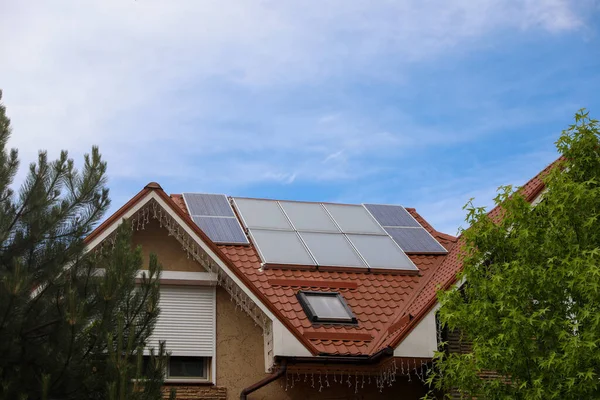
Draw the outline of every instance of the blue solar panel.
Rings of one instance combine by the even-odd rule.
[[[410,253],[417,253],[421,254],[426,253],[447,253],[447,250],[442,246],[423,228],[393,227],[386,227],[385,229],[388,233],[405,252]]]
[[[234,217],[234,214],[230,204],[226,196],[219,194],[183,193],[183,197],[190,215],[195,216],[211,216]]]
[[[243,231],[239,222],[236,217],[211,217],[193,216],[192,219],[213,242],[223,244],[247,244],[249,243],[246,236]]]
[[[402,206],[371,204],[366,204],[364,205],[367,209],[380,224],[385,227],[387,226],[400,227],[422,227]]]

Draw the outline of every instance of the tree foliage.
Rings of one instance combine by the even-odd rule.
[[[112,246],[97,252],[86,252],[85,239],[110,205],[105,175],[106,165],[95,146],[84,158],[83,168],[79,172],[65,150],[56,161],[49,161],[46,152],[40,152],[36,163],[32,163],[23,184],[15,194],[11,186],[19,165],[16,150],[5,150],[11,132],[4,106],[0,104],[0,399],[159,399],[165,360],[162,349],[150,360],[144,379],[134,380],[142,377],[141,357],[144,344],[151,333],[158,314],[159,284],[160,267],[155,257],[150,258],[147,275],[138,286],[135,277],[143,265],[141,250],[131,248],[131,228],[125,223],[117,232]]]
[[[466,355],[441,352],[436,355],[437,371],[431,378],[434,387],[447,393],[454,389],[465,398],[494,399],[600,399],[600,129],[598,121],[589,118],[588,113],[582,110],[575,115],[575,124],[564,131],[556,144],[562,157],[543,179],[546,188],[538,205],[530,205],[520,193],[509,187],[501,188],[495,202],[500,209],[495,217],[469,202],[467,220],[471,227],[462,233],[464,268],[458,279],[465,285],[440,294],[439,320],[451,331],[458,331],[471,349]]]

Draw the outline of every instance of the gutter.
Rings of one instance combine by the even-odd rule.
[[[329,356],[325,354],[322,354],[316,357],[296,357],[276,356],[275,361],[281,360],[283,362],[287,362],[287,365],[306,364],[314,363],[323,364],[339,364],[362,365],[370,365],[375,364],[384,359],[393,356],[393,348],[387,347],[369,356]]]
[[[394,352],[392,347],[387,347],[369,356],[329,356],[324,354],[314,357],[276,356],[274,361],[280,363],[280,367],[278,371],[270,375],[248,387],[242,390],[240,396],[240,400],[247,400],[248,395],[276,380],[286,373],[288,365],[307,364],[338,364],[361,365],[369,365],[376,364],[384,359],[392,357]]]

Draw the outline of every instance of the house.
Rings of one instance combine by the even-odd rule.
[[[460,267],[460,239],[437,231],[415,209],[384,205],[354,205],[266,200],[193,193],[168,195],[157,183],[150,183],[89,235],[85,242],[92,251],[110,243],[117,226],[125,219],[132,221],[134,245],[141,245],[145,255],[154,252],[163,266],[161,281],[161,313],[149,347],[164,341],[171,356],[165,385],[177,387],[177,399],[419,399],[428,390],[424,383],[441,334],[436,322],[436,290],[453,284]],[[530,202],[544,189],[539,174],[521,189]]]

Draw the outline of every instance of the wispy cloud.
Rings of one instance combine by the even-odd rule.
[[[462,70],[461,58],[493,49],[499,34],[507,38],[549,35],[553,37],[591,31],[588,14],[592,3],[561,0],[416,0],[375,2],[363,0],[285,1],[181,1],[145,0],[43,1],[6,3],[0,16],[0,36],[8,39],[0,43],[2,87],[15,132],[11,144],[20,148],[24,161],[30,161],[41,147],[56,153],[65,147],[77,155],[98,143],[109,163],[110,178],[118,197],[149,180],[158,180],[169,190],[227,191],[267,184],[293,185],[326,182],[345,182],[353,187],[338,187],[339,195],[382,179],[394,169],[402,177],[403,166],[433,156],[423,149],[452,150],[486,135],[531,124],[544,116],[536,115],[534,107],[509,106],[499,99],[520,87],[489,86],[493,95],[485,102],[477,82],[487,79]],[[555,77],[548,77],[532,76],[537,89]]]

